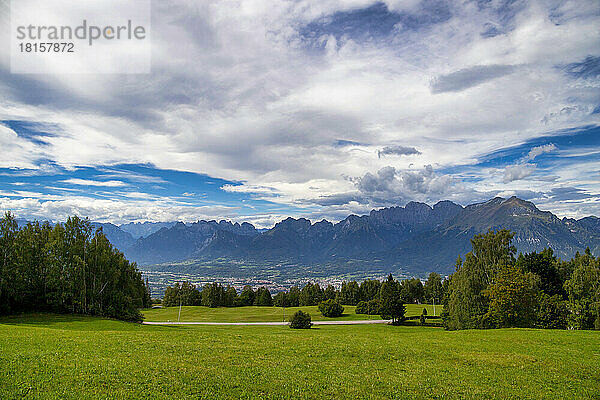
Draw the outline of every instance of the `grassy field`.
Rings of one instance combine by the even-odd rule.
[[[272,322],[284,320],[284,309],[279,307],[263,307],[251,306],[239,308],[212,308],[196,306],[187,306],[181,308],[181,316],[180,321],[187,322]],[[355,314],[355,306],[344,306],[344,313],[341,317],[331,318],[323,317],[316,306],[305,306],[303,307],[297,307],[285,308],[285,320],[287,321],[292,314],[298,310],[301,310],[309,313],[313,321],[326,320],[365,320],[382,319],[377,315]],[[143,310],[143,313],[146,321],[178,321],[179,307],[167,307],[169,308]],[[433,305],[426,305],[406,304],[406,316],[410,316],[421,315],[423,308],[427,308],[429,315],[433,315]],[[436,314],[440,315],[443,306],[436,305]]]
[[[309,330],[292,330],[285,326],[149,326],[85,317],[34,315],[25,317],[0,319],[0,398],[74,398],[148,398],[265,399],[302,398],[411,399],[415,398],[474,399],[490,398],[495,399],[600,399],[600,333],[588,331],[551,331],[522,329],[480,330],[449,332],[437,328],[378,325],[343,326],[323,326]]]

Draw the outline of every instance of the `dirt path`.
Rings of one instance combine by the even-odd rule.
[[[144,321],[143,324],[150,325],[212,325],[235,326],[279,326],[288,325],[288,322],[170,322],[172,321],[162,322]],[[372,324],[385,324],[391,322],[388,320],[364,320],[342,321],[334,321],[313,321],[313,325],[349,325]]]

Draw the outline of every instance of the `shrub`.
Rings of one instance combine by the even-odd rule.
[[[355,309],[355,313],[358,314],[368,314],[368,305],[366,301],[360,301],[357,305]]]
[[[290,320],[290,328],[295,329],[309,329],[312,325],[311,318],[309,314],[300,310],[293,314]]]
[[[425,308],[423,308],[420,318],[420,323],[421,325],[425,325],[427,313],[427,309]]]
[[[328,317],[337,317],[341,316],[344,310],[344,307],[336,301],[332,299],[328,299],[330,300],[323,301],[319,304],[318,309],[321,312],[323,316]]]

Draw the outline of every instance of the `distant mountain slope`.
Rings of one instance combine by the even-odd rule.
[[[443,226],[404,242],[385,256],[385,260],[393,260],[402,257],[407,265],[426,267],[443,272],[451,272],[451,267],[458,255],[470,251],[470,240],[475,234],[485,232],[491,229],[508,229],[515,233],[513,241],[519,252],[538,251],[550,246],[559,257],[570,258],[578,251],[583,252],[588,245],[595,253],[600,253],[600,230],[597,225],[589,224],[571,219],[560,219],[550,212],[541,211],[532,203],[513,197],[508,199],[495,198],[483,203],[474,204],[467,207]]]
[[[138,239],[136,243],[124,251],[130,259],[143,263],[159,263],[167,261],[174,261],[187,259],[206,249],[217,251],[223,247],[234,250],[237,245],[249,237],[259,234],[253,226],[247,223],[240,224],[223,221],[199,221],[188,225],[179,222],[169,228],[164,227],[145,238]]]
[[[597,217],[588,217],[580,220],[560,219],[550,212],[540,211],[533,203],[513,197],[508,199],[498,198],[464,207],[448,201],[439,202],[432,207],[426,204],[412,202],[403,207],[394,207],[371,211],[369,215],[360,216],[352,215],[335,224],[325,220],[313,223],[306,219],[287,218],[262,233],[249,224],[232,224],[227,222],[203,221],[186,225],[179,223],[170,228],[164,228],[137,242],[125,252],[130,258],[145,264],[161,263],[192,259],[204,262],[229,260],[237,264],[247,262],[256,265],[286,265],[313,266],[325,269],[332,268],[339,272],[338,266],[367,268],[371,265],[385,266],[391,270],[401,269],[416,273],[433,270],[444,273],[450,272],[457,256],[470,250],[470,239],[476,234],[492,229],[505,228],[515,232],[514,243],[519,251],[528,252],[551,246],[559,256],[567,258],[589,246],[596,252],[600,252],[600,223]]]
[[[104,234],[114,247],[122,251],[132,246],[135,242],[135,240],[130,233],[126,232],[122,230],[117,226],[111,223],[107,223],[91,222],[92,226],[95,228],[101,228]]]
[[[176,222],[144,222],[142,223],[138,222],[132,223],[123,224],[119,226],[120,229],[131,234],[133,238],[137,240],[137,239],[148,236],[156,232],[162,228],[169,228],[176,224]]]

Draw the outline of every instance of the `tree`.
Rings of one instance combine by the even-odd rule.
[[[139,322],[142,318],[139,309],[149,304],[148,287],[135,263],[131,263],[117,250],[113,248],[100,229],[93,231],[89,220],[70,216],[64,224],[56,224],[53,228],[47,223],[32,222],[19,229],[14,215],[7,213],[0,220],[0,314],[23,312],[48,311],[59,313],[76,313],[88,315],[97,315]]]
[[[322,314],[323,316],[328,317],[338,317],[343,314],[344,308],[340,303],[333,299],[327,299],[329,300],[323,301],[319,304],[318,309]]]
[[[425,301],[430,304],[435,301],[436,305],[441,303],[443,294],[442,279],[441,275],[434,272],[430,273],[426,282],[423,287]]]
[[[273,302],[274,306],[279,307],[289,307],[288,298],[287,294],[284,292],[280,292],[273,296]]]
[[[341,304],[352,305],[356,305],[360,300],[360,289],[359,285],[355,280],[350,282],[343,282],[339,294],[338,299]]]
[[[401,292],[403,299],[403,303],[422,303],[424,299],[424,289],[422,284],[419,279],[414,278],[412,279],[408,279],[401,282]]]
[[[326,289],[324,290],[323,295],[323,300],[335,299],[337,295],[337,293],[333,285],[328,285]]]
[[[494,276],[503,266],[515,264],[515,259],[516,247],[512,245],[513,233],[505,229],[495,231],[491,230],[484,234],[475,235],[471,242],[473,248],[472,252],[477,262],[477,268],[482,275],[486,284],[492,283]]]
[[[289,326],[293,329],[310,329],[312,325],[311,318],[309,314],[300,310],[295,313],[291,317]]]
[[[378,298],[381,285],[381,282],[378,280],[372,279],[374,280],[367,280],[363,281],[360,285],[359,298],[363,301],[369,301]]]
[[[456,272],[452,275],[448,291],[448,304],[444,308],[442,315],[445,328],[450,330],[459,329],[467,329],[483,327],[484,315],[488,312],[489,298],[483,293],[493,281],[500,270],[508,265],[513,265],[516,248],[511,245],[513,234],[507,230],[491,231],[477,235],[471,240],[473,250],[467,254],[464,261],[459,257],[456,264]]]
[[[224,288],[219,284],[213,282],[205,284],[201,292],[201,304],[206,307],[215,308],[223,306]]]
[[[259,306],[271,306],[273,305],[273,301],[270,292],[267,288],[263,286],[258,289],[256,293],[255,301],[254,305]]]
[[[393,324],[397,324],[404,320],[405,308],[402,299],[399,283],[393,279],[392,275],[390,274],[387,280],[382,283],[380,290],[380,314],[383,319],[391,319]]]
[[[236,306],[238,297],[237,292],[235,288],[231,286],[228,286],[224,293],[222,304],[222,306],[227,307],[232,307]]]
[[[569,319],[569,327],[576,329],[600,329],[600,259],[595,259],[588,250],[585,255],[577,255],[572,261],[576,266],[569,280],[566,281],[564,286],[568,296],[568,306],[571,312]]]
[[[16,276],[15,253],[15,241],[18,230],[18,225],[15,217],[10,212],[6,212],[4,216],[0,221],[0,313],[7,313],[11,312],[11,306],[14,301],[15,294],[15,280]]]
[[[367,302],[365,301],[360,301],[357,305],[355,309],[355,313],[358,314],[368,314],[368,309]]]
[[[488,288],[486,295],[489,299],[489,308],[485,316],[486,321],[484,325],[501,328],[506,327],[526,327],[533,326],[536,320],[537,294],[532,284],[531,276],[526,275],[518,266],[505,266],[497,273],[493,283]]]
[[[377,298],[367,301],[362,301],[357,304],[355,311],[356,314],[379,315],[380,313],[380,302],[379,298]]]
[[[180,306],[178,305],[188,306],[199,305],[206,294],[204,290],[203,291],[202,296],[194,285],[187,281],[179,282],[167,288],[163,300],[163,305],[166,307]]]
[[[255,293],[252,287],[248,285],[244,286],[240,295],[239,296],[239,302],[240,306],[250,306],[254,304],[255,297]]]
[[[562,299],[562,296],[558,295],[551,296],[541,291],[538,301],[539,305],[537,319],[535,326],[539,328],[548,329],[565,329],[567,326],[568,313],[567,302]]]
[[[300,289],[296,286],[292,286],[289,290],[287,294],[287,298],[288,306],[291,307],[299,307]]]
[[[566,297],[566,293],[563,287],[564,282],[562,282],[560,276],[558,268],[558,261],[551,248],[547,248],[539,253],[534,252],[525,254],[520,254],[515,264],[526,272],[534,273],[540,277],[541,284],[540,289],[550,296],[556,295],[557,294]]]
[[[309,282],[304,286],[299,295],[299,306],[311,306],[318,305],[323,299],[323,292],[317,283],[313,284]]]

